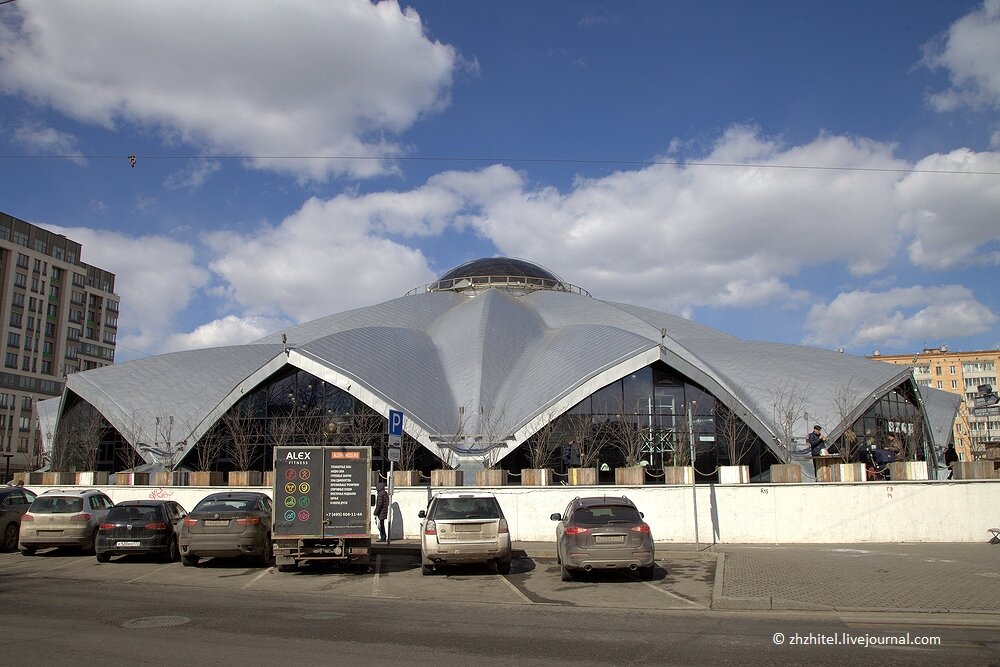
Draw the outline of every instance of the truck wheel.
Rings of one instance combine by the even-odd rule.
[[[283,573],[293,572],[297,570],[297,566],[294,562],[290,564],[279,564],[276,566],[278,572]]]

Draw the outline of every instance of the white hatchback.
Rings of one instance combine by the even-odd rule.
[[[433,496],[428,507],[417,514],[423,521],[421,527],[421,555],[422,573],[428,576],[437,568],[454,563],[493,563],[500,574],[509,574],[511,565],[511,541],[508,525],[497,498],[492,493],[480,492],[443,492]]]

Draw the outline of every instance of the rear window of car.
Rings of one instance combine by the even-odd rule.
[[[112,508],[108,516],[108,521],[159,521],[161,517],[159,512],[159,508],[150,506],[125,506]]]
[[[194,511],[199,512],[221,512],[244,511],[253,511],[257,509],[257,499],[248,499],[230,498],[216,499],[206,498],[197,504]]]
[[[29,509],[32,513],[51,513],[55,514],[64,513],[74,513],[81,512],[83,507],[83,502],[81,498],[61,497],[55,497],[45,496],[43,497],[37,497],[32,503]]]
[[[499,505],[495,498],[439,498],[437,502],[433,518],[445,520],[452,519],[497,519],[502,518]]]
[[[571,520],[572,523],[587,525],[602,525],[620,523],[638,523],[642,520],[637,509],[633,507],[618,505],[614,506],[594,506],[576,509]]]

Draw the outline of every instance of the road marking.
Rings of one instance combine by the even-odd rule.
[[[126,583],[130,584],[140,580],[152,574],[154,574],[165,569],[171,565],[167,564],[160,567],[152,571],[146,573],[127,581]]]
[[[274,570],[274,568],[270,567],[263,570],[252,579],[248,582],[242,586],[242,589],[246,589],[250,587],[266,575],[272,573]]]
[[[83,559],[74,559],[69,562],[48,569],[43,572],[39,572],[28,575],[26,575],[30,578],[44,577],[50,572],[68,567],[69,567],[83,561]]]
[[[666,590],[648,582],[640,581],[639,583],[665,595],[687,603],[698,608],[704,609],[704,606]]]
[[[511,582],[507,578],[505,575],[498,575],[500,579],[518,595],[525,603],[530,604],[534,604],[530,598],[529,598],[519,589]]]

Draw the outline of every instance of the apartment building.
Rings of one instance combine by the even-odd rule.
[[[76,372],[113,364],[115,354],[119,300],[115,292],[115,274],[81,262],[82,244],[4,213],[0,212],[0,322],[2,326],[3,364],[0,368],[0,469],[0,480],[12,472],[37,468],[46,462],[33,409],[35,402],[61,395],[66,376]]]
[[[926,348],[915,354],[883,355],[876,351],[870,358],[898,365],[907,365],[913,369],[914,377],[918,384],[962,395],[965,399],[954,426],[954,436],[957,449],[965,461],[994,456],[1000,452],[1000,417],[999,410],[988,410],[989,414],[976,414],[973,410],[978,396],[982,403],[983,392],[988,387],[993,392],[999,391],[997,369],[1000,364],[1000,350],[986,350],[963,352],[953,352],[946,345],[935,348]]]

